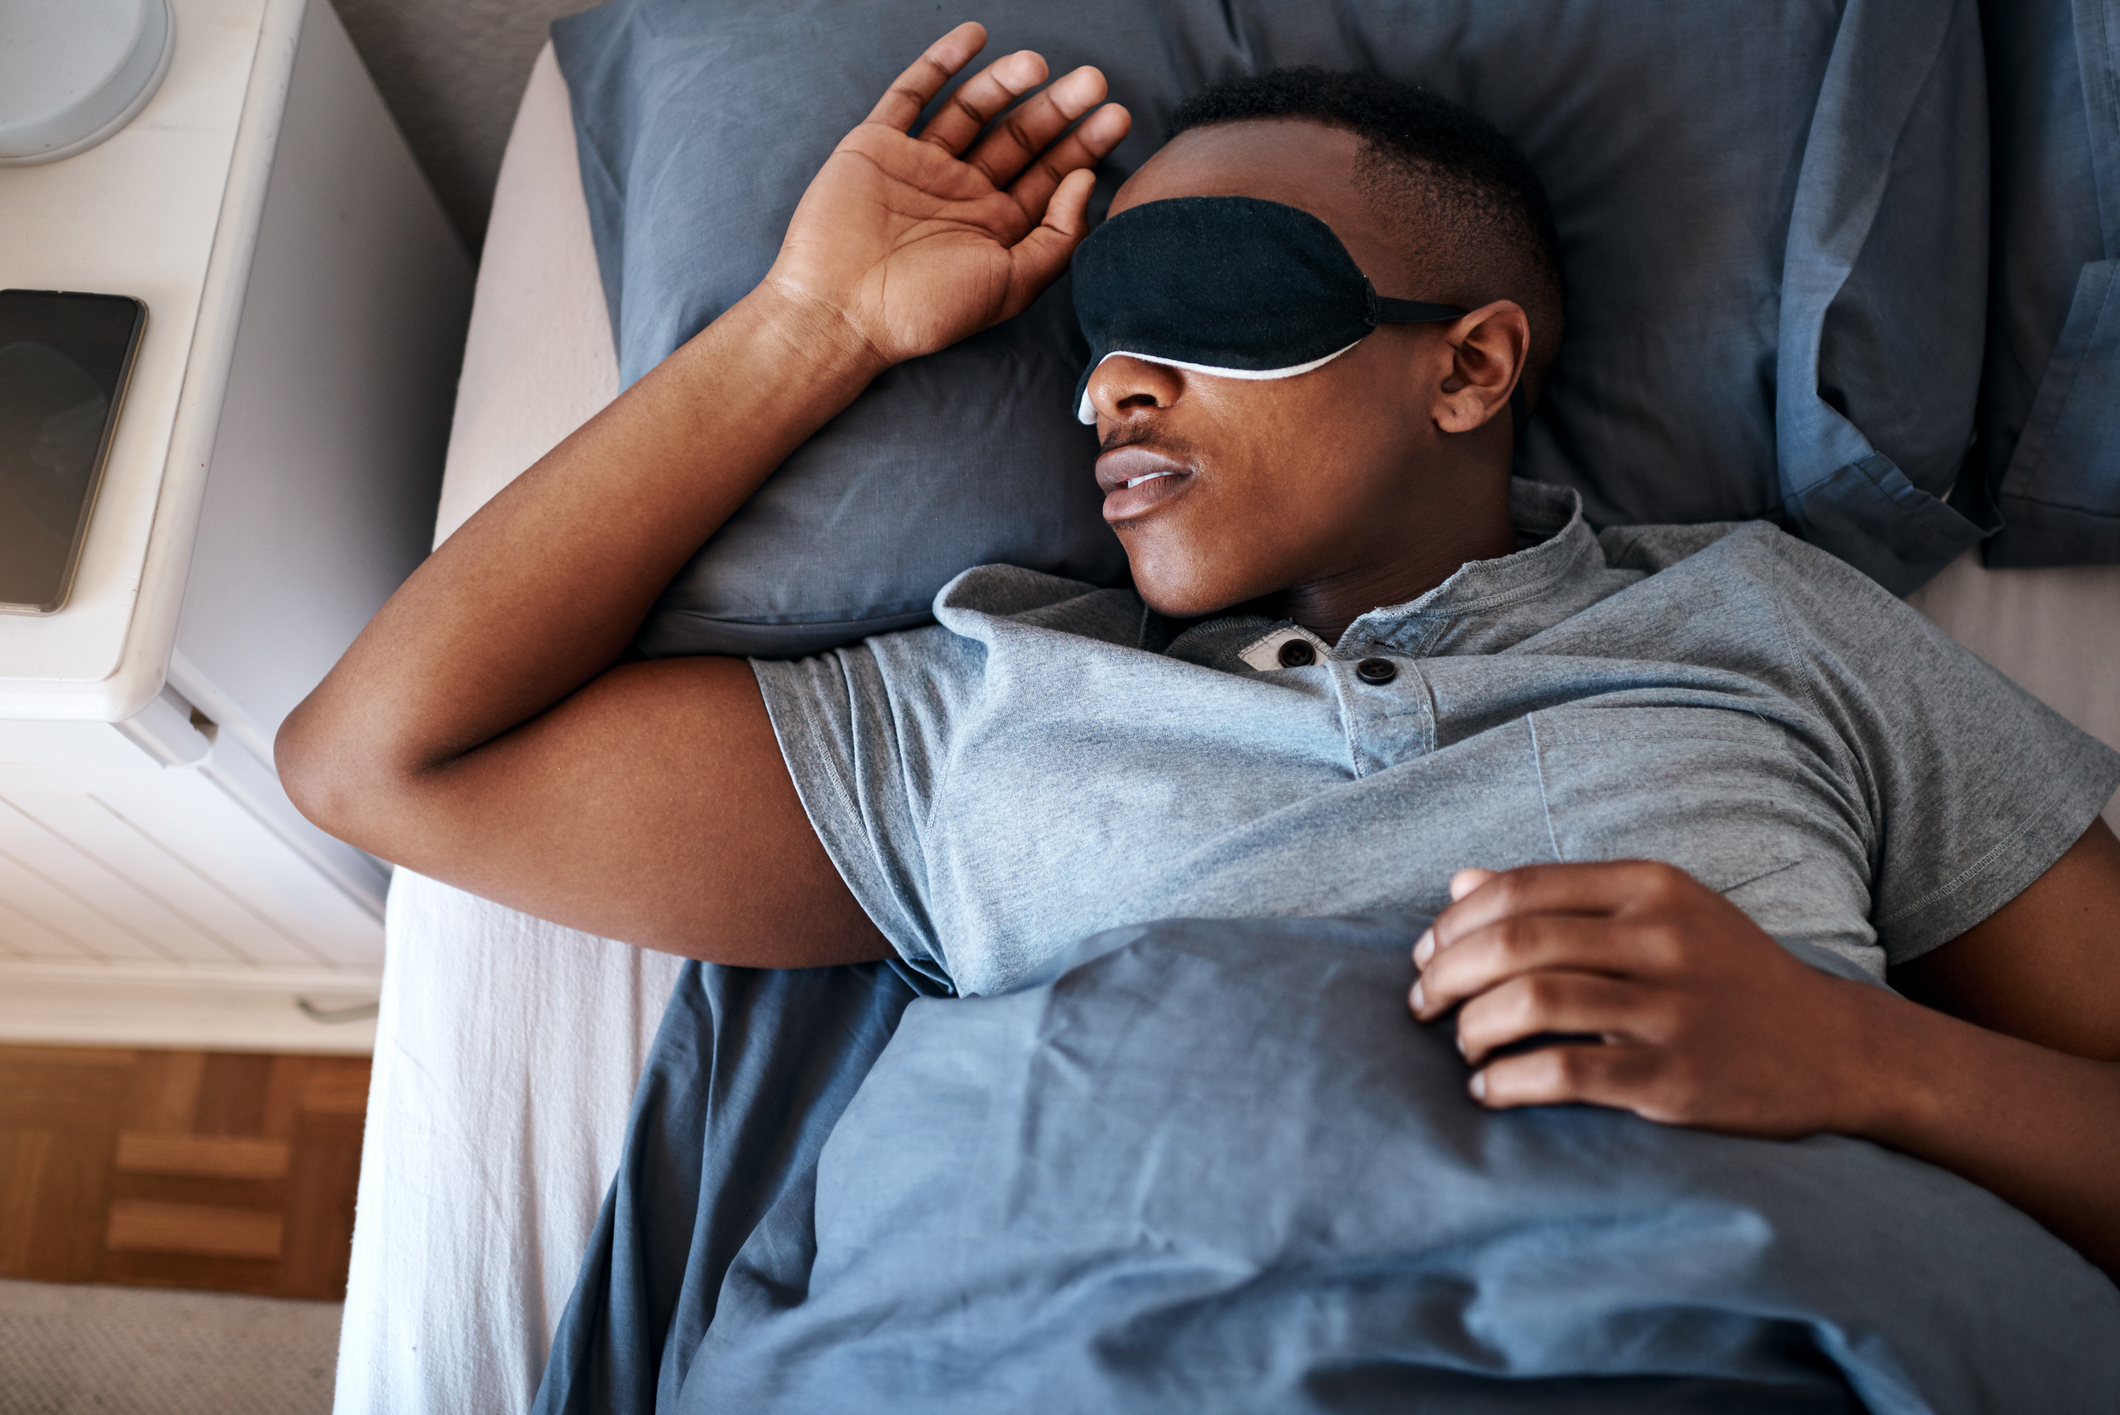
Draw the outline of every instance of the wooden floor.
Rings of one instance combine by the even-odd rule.
[[[64,1047],[0,1046],[0,1277],[66,1282],[104,1282],[329,1299],[344,1297],[369,1069],[368,1058]]]

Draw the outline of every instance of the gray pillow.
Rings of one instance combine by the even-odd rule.
[[[1945,505],[1964,459],[1981,360],[1987,223],[1982,61],[1976,0],[1850,0],[1843,6],[1761,6],[1751,0],[1642,5],[1620,0],[1325,0],[1293,6],[1265,0],[1080,0],[1068,6],[997,0],[983,10],[994,54],[1033,46],[1059,71],[1093,61],[1136,116],[1135,131],[1104,167],[1092,216],[1158,145],[1176,102],[1214,77],[1282,65],[1371,66],[1462,101],[1512,134],[1546,182],[1569,264],[1568,337],[1517,458],[1519,473],[1577,487],[1598,524],[1773,518],[1902,592],[1920,584],[1987,529]],[[1068,416],[1085,353],[1064,281],[1015,322],[887,375],[794,455],[671,584],[641,639],[645,652],[794,656],[922,620],[935,589],[963,567],[998,560],[1109,584],[1126,573],[1091,481],[1092,437]],[[630,383],[749,290],[768,268],[810,175],[890,79],[956,17],[908,0],[848,5],[755,0],[619,0],[554,25],[625,383]]]

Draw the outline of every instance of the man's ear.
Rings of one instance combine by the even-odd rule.
[[[1522,308],[1511,300],[1497,300],[1467,313],[1442,329],[1442,337],[1452,363],[1434,394],[1431,414],[1438,428],[1445,433],[1471,432],[1485,425],[1504,410],[1523,372],[1529,346],[1529,322]]]

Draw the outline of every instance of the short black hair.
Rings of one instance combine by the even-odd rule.
[[[1434,287],[1381,293],[1474,307],[1500,297],[1514,300],[1526,310],[1533,337],[1524,390],[1533,398],[1561,339],[1565,286],[1559,237],[1542,184],[1526,158],[1497,127],[1463,107],[1419,86],[1369,71],[1295,67],[1223,78],[1182,101],[1171,118],[1168,138],[1195,127],[1241,121],[1301,118],[1352,131],[1363,143],[1358,179],[1373,202],[1387,210],[1418,210],[1409,227],[1448,236],[1448,249],[1409,250],[1409,258]]]

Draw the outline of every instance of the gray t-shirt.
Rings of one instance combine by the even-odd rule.
[[[1437,912],[1455,869],[1636,857],[1672,862],[1729,897],[1771,934],[1834,951],[1874,976],[1958,936],[2025,889],[2078,838],[2120,783],[2120,758],[1985,665],[1859,572],[1765,524],[1590,530],[1572,491],[1517,481],[1512,500],[1522,551],[1462,568],[1420,599],[1366,613],[1329,647],[1290,624],[1228,616],[1175,632],[1135,596],[1002,565],[967,570],[937,594],[934,624],[804,660],[753,665],[796,788],[827,852],[861,904],[909,966],[965,995],[1004,992],[1086,934],[1153,919]],[[1283,667],[1282,643],[1302,637],[1315,661]]]

